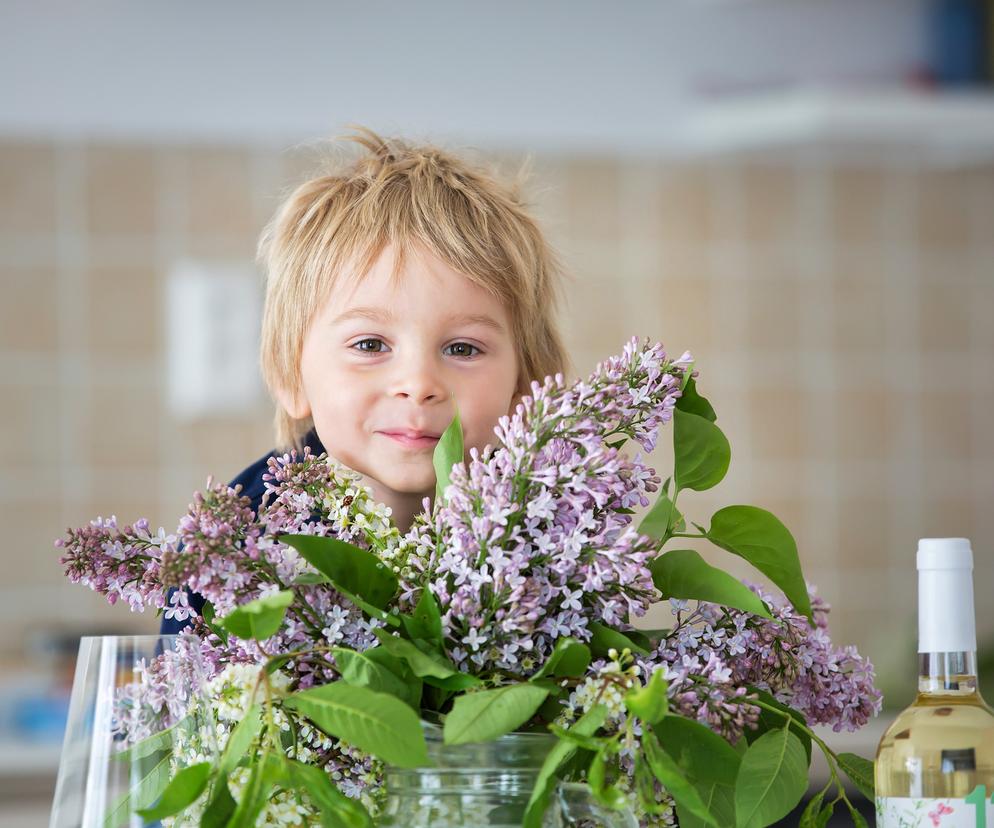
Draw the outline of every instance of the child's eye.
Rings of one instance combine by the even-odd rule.
[[[481,353],[483,352],[476,346],[466,342],[456,342],[447,347],[452,348],[471,349]],[[460,353],[454,355],[463,358],[470,358],[474,355],[464,350]]]
[[[446,347],[452,349],[458,349],[453,355],[459,358],[466,359],[474,358],[476,352],[482,353],[482,350],[476,346],[466,342],[457,342]],[[355,342],[351,347],[362,353],[383,353],[382,348],[373,347],[371,348],[361,347],[369,343],[376,345],[384,346],[383,340],[376,338],[368,338]]]
[[[382,345],[384,344],[381,339],[373,338],[367,338],[354,343],[351,347],[356,349],[361,352],[366,353],[377,353],[382,352],[378,349],[369,349],[358,347],[366,343],[378,343]]]

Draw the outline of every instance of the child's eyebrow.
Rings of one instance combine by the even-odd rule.
[[[390,322],[395,318],[393,314],[381,308],[369,307],[356,307],[344,312],[332,320],[332,324],[338,324],[358,318],[381,322]],[[492,317],[486,314],[455,314],[444,320],[449,323],[462,324],[480,324],[491,328],[498,332],[504,332],[504,326]]]

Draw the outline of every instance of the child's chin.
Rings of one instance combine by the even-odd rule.
[[[387,475],[380,481],[387,487],[398,494],[407,495],[418,495],[433,494],[435,486],[435,477],[433,469],[429,468],[429,474],[423,475]]]

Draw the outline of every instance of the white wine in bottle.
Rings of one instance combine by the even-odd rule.
[[[994,828],[994,713],[978,692],[973,583],[973,557],[969,539],[960,538],[920,539],[917,554],[919,589],[919,676],[917,697],[885,733],[878,748],[875,769],[877,828]]]

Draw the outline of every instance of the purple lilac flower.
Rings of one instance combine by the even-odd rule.
[[[162,531],[156,536],[150,535],[148,520],[141,519],[132,526],[118,527],[116,516],[106,519],[99,517],[79,529],[69,529],[67,538],[55,540],[55,547],[64,549],[65,553],[60,559],[71,582],[84,584],[105,595],[112,605],[122,598],[133,611],[144,611],[145,606],[166,607],[166,588],[161,580],[161,558],[164,553],[175,549],[176,536],[168,536]]]
[[[747,685],[761,688],[802,713],[810,724],[831,725],[835,731],[858,729],[880,710],[883,694],[873,685],[874,671],[871,663],[852,647],[833,647],[827,629],[828,606],[809,585],[815,628],[785,600],[749,583],[750,587],[771,608],[772,620],[702,601],[684,618],[682,604],[675,609],[679,624],[643,663],[648,675],[655,666],[665,667],[671,705],[683,715],[700,720],[733,742],[755,719],[758,709],[748,703]]]
[[[135,743],[172,726],[184,718],[199,701],[198,695],[203,689],[206,678],[205,667],[200,654],[201,641],[194,635],[188,633],[177,636],[175,649],[168,648],[150,660],[141,659],[135,668],[138,679],[117,689],[113,711],[112,733],[120,739],[122,747]]]
[[[470,450],[470,462],[454,466],[444,500],[431,515],[419,515],[404,541],[409,554],[400,569],[405,602],[412,603],[426,585],[438,600],[450,655],[461,668],[477,673],[497,671],[519,676],[533,673],[549,655],[556,640],[567,635],[589,641],[592,621],[625,628],[629,618],[643,615],[656,594],[647,565],[656,553],[656,541],[638,533],[631,523],[630,507],[649,505],[648,494],[657,490],[660,480],[639,454],[632,460],[604,441],[629,436],[646,452],[654,449],[658,427],[670,420],[690,356],[669,363],[660,344],[640,346],[634,337],[620,355],[600,364],[588,379],[567,387],[560,373],[532,386],[532,395],[523,399],[513,416],[501,418],[495,430],[499,445]]]
[[[315,570],[291,547],[278,541],[278,534],[293,533],[333,536],[360,546],[387,552],[400,541],[400,532],[389,523],[389,508],[373,502],[370,489],[358,485],[358,475],[323,456],[314,458],[307,449],[300,457],[295,452],[270,460],[262,506],[257,516],[239,489],[211,483],[197,496],[174,535],[150,535],[147,520],[119,528],[115,519],[99,519],[55,542],[66,551],[61,560],[71,581],[85,584],[105,595],[111,603],[124,598],[138,612],[151,605],[178,619],[191,618],[207,680],[212,680],[232,665],[260,665],[270,654],[338,645],[361,650],[377,645],[373,630],[378,625],[326,584],[294,585],[295,577]],[[254,599],[292,586],[297,595],[280,630],[263,644],[230,636],[224,644],[190,608],[187,590],[196,591],[210,601],[219,617]],[[146,713],[158,710],[168,687],[156,678],[169,672],[169,654],[148,665],[147,677],[124,692],[119,699],[120,722],[140,727]],[[342,744],[322,741],[315,761],[348,788],[357,791],[367,784],[372,761]],[[296,657],[281,668],[295,690],[335,680],[339,674],[327,653],[317,652]],[[169,587],[179,587],[167,601]]]

